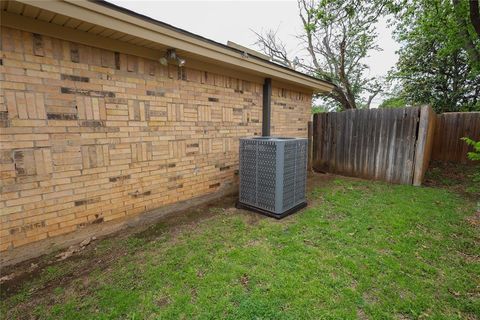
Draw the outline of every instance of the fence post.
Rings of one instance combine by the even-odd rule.
[[[423,180],[424,176],[429,164],[433,145],[433,140],[435,125],[436,115],[430,106],[422,106],[420,109],[420,113],[417,137],[416,136],[417,141],[416,146],[414,162],[413,186],[420,186]]]
[[[307,170],[310,171],[312,170],[312,166],[313,148],[313,123],[312,121],[308,121],[308,128],[307,132],[308,138],[308,159]]]

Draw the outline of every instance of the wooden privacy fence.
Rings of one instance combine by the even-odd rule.
[[[312,165],[315,170],[371,179],[381,180],[396,183],[420,185],[428,165],[431,153],[434,129],[435,114],[430,107],[411,107],[413,108],[390,109],[352,110],[347,111],[315,114],[313,124],[313,154]]]
[[[456,113],[444,113],[437,116],[432,155],[432,160],[448,161],[466,164],[470,162],[467,158],[467,152],[473,149],[459,139],[463,137],[468,137],[476,141],[480,140],[480,112],[466,112]]]

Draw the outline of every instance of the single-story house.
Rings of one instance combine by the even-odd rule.
[[[82,240],[91,235],[103,235],[134,223],[144,223],[166,212],[179,209],[225,193],[235,187],[238,171],[238,138],[263,134],[287,136],[306,137],[313,93],[332,91],[333,85],[269,61],[259,54],[235,45],[224,45],[106,2],[74,1],[19,1],[1,1],[0,114],[1,144],[0,265],[11,264]]]

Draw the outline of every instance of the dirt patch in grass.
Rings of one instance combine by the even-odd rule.
[[[432,161],[427,172],[425,173],[424,186],[444,188],[454,192],[459,193],[472,199],[480,199],[480,164],[473,164],[465,165],[446,162]]]
[[[362,309],[357,309],[357,315],[358,319],[362,320],[366,320],[370,319],[368,317]]]
[[[321,187],[326,185],[338,176],[336,175],[325,173],[321,173],[313,172],[313,171],[308,173],[307,186],[307,190],[312,190],[315,188]]]
[[[94,270],[105,269],[121,257],[128,254],[128,247],[119,244],[129,238],[145,241],[151,241],[166,233],[174,236],[186,229],[195,229],[198,224],[218,214],[218,209],[223,210],[234,206],[236,197],[232,195],[215,201],[204,204],[193,209],[170,213],[161,218],[154,224],[150,226],[140,226],[126,229],[99,239],[109,242],[108,247],[102,250],[98,247],[99,241],[93,241],[80,251],[75,253],[70,257],[62,261],[58,261],[57,255],[65,250],[58,251],[51,254],[32,259],[1,269],[0,278],[0,298],[5,299],[19,292],[23,288],[25,283],[44,278],[49,267],[58,266],[61,271],[58,277],[47,279],[28,291],[42,297],[50,288],[63,285],[88,275]],[[73,263],[76,267],[69,270]]]
[[[480,210],[478,210],[475,214],[470,217],[467,218],[467,221],[473,226],[480,228]]]
[[[169,301],[168,297],[161,297],[163,298],[159,298],[156,302],[156,303],[159,307],[163,307],[169,305],[170,303],[170,299]]]
[[[248,289],[249,279],[248,275],[247,274],[243,274],[240,279],[240,281],[242,285],[245,289]]]

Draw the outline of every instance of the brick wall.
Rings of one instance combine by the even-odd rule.
[[[164,67],[154,61],[2,27],[0,68],[1,72],[0,110],[1,148],[0,154],[1,194],[0,208],[1,212],[0,251],[10,250],[34,242],[79,230],[93,224],[101,224],[111,220],[127,219],[153,209],[214,192],[225,183],[234,183],[238,166],[238,138],[261,133],[262,84],[230,76],[175,66]],[[310,95],[290,90],[286,87],[273,87],[272,108],[272,132],[277,135],[306,136],[311,102]]]

